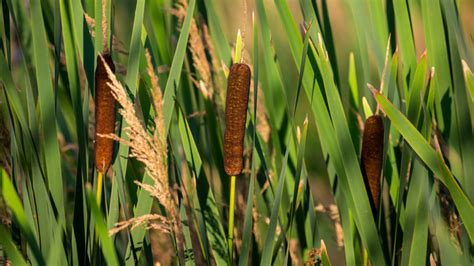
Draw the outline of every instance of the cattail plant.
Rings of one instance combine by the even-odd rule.
[[[107,31],[108,25],[106,11],[106,1],[102,0],[102,20],[101,29],[103,41],[102,56],[98,55],[96,60],[95,83],[95,144],[94,148],[95,154],[95,165],[98,173],[97,178],[97,190],[96,195],[97,201],[100,207],[102,188],[102,179],[112,161],[113,149],[114,141],[109,138],[105,138],[104,135],[115,133],[115,108],[116,102],[112,94],[111,89],[108,84],[111,82],[107,72],[107,67],[115,73],[115,68],[107,43]]]
[[[226,103],[224,143],[224,164],[226,173],[231,176],[239,175],[241,173],[243,166],[243,146],[247,111],[249,98],[249,91],[251,74],[249,66],[245,64],[235,64],[231,67],[228,79]]]
[[[107,84],[111,82],[107,72],[105,64],[113,71],[115,71],[115,67],[110,54],[106,52],[105,54],[97,56],[97,65],[95,75],[96,94],[95,103],[95,142],[94,146],[95,156],[95,164],[97,171],[97,184],[96,199],[100,207],[102,195],[102,180],[104,175],[112,162],[114,140],[104,137],[104,135],[115,133],[115,108],[116,102],[111,92],[111,88]]]
[[[236,175],[241,174],[243,167],[243,158],[245,127],[248,105],[251,74],[250,68],[247,64],[237,63],[231,67],[228,79],[226,102],[225,121],[224,144],[224,165],[225,171],[231,178],[229,215],[228,236],[229,260],[232,261],[233,241],[234,208]]]
[[[102,136],[103,135],[114,133],[115,129],[115,109],[116,101],[111,92],[111,88],[106,84],[111,82],[106,71],[105,65],[106,63],[113,72],[114,70],[114,64],[110,55],[111,54],[104,54],[101,59],[100,54],[97,58],[97,66],[95,74],[96,93],[95,106],[95,132],[95,162],[96,168],[99,173],[105,173],[109,166],[112,160],[113,146],[113,140]]]
[[[378,210],[380,183],[380,177],[383,165],[383,155],[384,133],[383,119],[377,114],[369,117],[366,121],[363,136],[361,159],[361,165],[364,181],[370,190],[371,202],[376,211]]]

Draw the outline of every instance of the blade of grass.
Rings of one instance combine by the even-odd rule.
[[[358,230],[360,231],[363,242],[369,253],[370,258],[373,263],[380,263],[386,259],[380,246],[379,238],[375,224],[374,219],[368,215],[364,215],[365,211],[370,210],[370,205],[356,153],[352,141],[348,127],[341,100],[337,89],[332,78],[333,77],[326,52],[323,46],[321,36],[319,36],[317,47],[319,55],[318,62],[320,68],[324,83],[329,110],[331,115],[335,131],[335,135],[338,141],[340,151],[344,162],[343,166],[346,172],[348,178],[347,182],[351,184],[349,188],[353,197],[353,201],[357,206],[355,210],[356,222]]]
[[[429,201],[430,205],[430,225],[429,223],[430,233],[437,235],[434,240],[439,246],[439,257],[438,261],[443,265],[462,265],[460,252],[454,241],[451,239],[449,229],[441,213],[441,208],[439,200],[437,196],[437,189],[439,189],[439,184],[435,184],[432,188],[431,193]]]
[[[441,8],[443,12],[443,17],[445,18],[445,22],[448,26],[447,27],[448,31],[454,36],[452,44],[454,44],[453,49],[457,49],[459,52],[459,56],[464,59],[471,64],[473,63],[473,56],[471,52],[469,52],[468,43],[465,39],[463,32],[463,28],[460,20],[461,18],[459,8],[461,8],[460,4],[456,2],[444,0],[440,0]]]
[[[140,62],[140,55],[142,51],[142,44],[141,40],[143,20],[145,7],[145,0],[137,0],[135,11],[132,33],[127,66],[127,75],[125,81],[129,90],[135,95],[138,82],[137,82],[139,66]],[[97,32],[96,37],[97,39]]]
[[[249,255],[251,244],[252,239],[251,238],[252,234],[253,218],[252,214],[253,206],[253,199],[255,195],[254,191],[255,177],[255,160],[252,166],[252,173],[250,179],[250,184],[248,192],[245,214],[244,224],[243,229],[242,245],[239,258],[239,266],[248,265]]]
[[[157,44],[157,54],[154,54],[155,58],[159,58],[161,64],[169,65],[171,61],[171,52],[170,41],[168,37],[170,33],[167,28],[167,21],[166,19],[167,13],[164,8],[166,0],[161,0],[157,1],[152,1],[147,3],[148,18],[153,29],[146,30],[151,41]]]
[[[119,265],[116,252],[112,241],[109,236],[107,226],[101,212],[94,195],[93,191],[88,187],[86,193],[87,197],[87,201],[91,210],[99,238],[100,238],[101,250],[108,265]]]
[[[405,225],[403,233],[402,256],[401,265],[424,265],[426,258],[428,231],[428,208],[429,186],[428,172],[419,160],[415,160],[414,165],[413,174],[410,183],[406,202],[405,221]]]
[[[57,226],[54,231],[54,237],[52,243],[52,248],[51,248],[47,258],[47,265],[63,265],[67,264],[67,260],[66,255],[64,251],[63,240],[62,228],[63,226],[62,221],[59,221]]]
[[[208,249],[208,245],[212,249],[206,253],[210,254],[211,251],[217,264],[225,264],[227,261],[227,245],[223,226],[220,217],[212,190],[211,190],[203,168],[203,163],[191,131],[183,113],[178,106],[179,115],[178,117],[179,133],[182,143],[188,166],[197,180],[195,180],[196,184],[200,207],[200,214],[205,225],[205,231],[208,239],[203,241],[206,249]]]
[[[300,184],[300,180],[302,173],[304,162],[304,158],[306,143],[307,134],[308,126],[308,118],[306,117],[303,124],[303,131],[301,136],[301,140],[299,144],[298,151],[298,157],[296,171],[293,193],[292,203],[290,208],[289,223],[289,229],[288,231],[290,235],[292,231],[293,221],[297,207],[297,201],[299,193]],[[289,252],[289,247],[287,247],[285,256],[284,265],[286,266],[288,261]]]
[[[87,132],[84,125],[84,119],[82,115],[82,105],[80,84],[79,77],[79,72],[77,58],[77,50],[75,44],[75,37],[73,23],[70,19],[72,18],[71,6],[67,5],[68,4],[61,0],[60,7],[62,30],[64,37],[64,50],[65,50],[68,79],[72,105],[73,105],[76,125],[76,132],[79,145],[79,156],[78,160],[80,163],[78,166],[82,174],[81,178],[88,180],[88,169],[87,143],[88,143]]]
[[[410,15],[408,11],[407,1],[403,0],[394,0],[393,4],[395,16],[396,30],[396,37],[398,41],[402,61],[406,65],[403,67],[404,77],[405,77],[411,72],[413,72],[416,64],[416,55],[414,39],[413,35]]]
[[[5,251],[12,265],[26,266],[27,264],[20,252],[15,245],[10,235],[10,232],[2,225],[4,224],[0,224],[0,235],[2,235],[2,237],[0,237],[0,243],[2,247]]]
[[[247,202],[244,219],[244,226],[242,232],[243,235],[242,240],[242,245],[239,258],[239,266],[248,265],[248,261],[251,242],[253,219],[253,209],[254,189],[256,178],[256,157],[255,154],[252,158],[251,174],[250,181],[250,185],[248,191]],[[257,25],[256,23],[254,14],[252,14],[253,34],[253,80],[254,90],[253,97],[254,101],[253,118],[253,122],[257,124],[257,108],[258,96],[259,62],[259,55],[258,42],[259,42]],[[256,152],[255,143],[256,139],[257,131],[255,127],[253,127],[252,146],[252,150],[254,155]]]
[[[45,261],[37,242],[34,236],[34,233],[27,221],[22,204],[8,176],[3,168],[1,170],[1,189],[3,197],[7,205],[10,209],[16,222],[25,236],[34,255],[37,262],[45,266]]]
[[[218,13],[215,9],[216,3],[215,5],[215,0],[204,0],[205,5],[207,13],[208,24],[210,28],[211,38],[212,38],[218,53],[219,57],[226,65],[230,63],[231,59],[231,51],[227,40],[221,27],[222,22],[219,19]]]
[[[435,77],[437,86],[436,101],[437,112],[439,114],[437,118],[438,122],[438,126],[443,132],[445,129],[445,120],[448,119],[447,114],[441,110],[441,101],[445,94],[450,88],[451,84],[451,80],[449,68],[449,63],[445,39],[445,35],[442,18],[439,0],[429,1],[431,0],[421,0],[421,6],[423,25],[427,50],[427,54],[429,59],[429,68],[434,66],[436,70],[436,75]]]
[[[33,57],[36,70],[36,79],[38,83],[38,92],[40,115],[42,124],[41,125],[43,137],[42,147],[44,151],[47,178],[47,183],[52,195],[55,207],[59,213],[60,217],[65,218],[63,187],[63,183],[61,169],[61,158],[59,152],[59,147],[57,138],[56,115],[56,106],[51,75],[48,62],[49,56],[47,45],[46,33],[44,26],[40,1],[32,1],[30,10],[32,20],[36,22],[32,24],[33,45],[34,49]]]
[[[271,214],[270,221],[267,233],[265,240],[264,248],[261,256],[260,265],[271,265],[272,261],[272,257],[275,240],[276,228],[278,221],[278,216],[284,187],[286,170],[288,160],[289,148],[285,151],[285,155],[282,166],[282,170],[281,170],[274,202],[271,210]]]
[[[163,101],[163,105],[165,125],[165,132],[169,131],[172,116],[174,108],[175,100],[175,93],[178,88],[185,54],[186,54],[186,48],[188,40],[191,21],[194,11],[196,0],[190,0],[188,6],[185,19],[183,24],[178,42],[170,70],[170,73],[166,85],[164,93]]]
[[[474,104],[474,75],[470,69],[467,63],[463,60],[462,63],[463,65],[464,77],[466,85],[467,88],[472,101]]]

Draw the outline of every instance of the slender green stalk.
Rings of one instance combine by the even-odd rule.
[[[99,171],[98,170],[97,180],[96,200],[96,201],[100,211],[101,208],[102,188],[102,186],[103,173]],[[93,252],[93,258],[96,258],[99,246],[99,232],[98,225],[96,225],[95,228],[95,242]]]
[[[97,188],[96,197],[97,203],[100,208],[101,205],[102,189],[102,184],[103,174],[102,172],[98,172],[98,177]]]
[[[234,219],[234,215],[235,197],[236,177],[237,176],[233,175],[231,177],[230,191],[229,210],[228,236],[228,242],[229,256],[229,260],[228,265],[232,265],[233,263],[233,239]]]

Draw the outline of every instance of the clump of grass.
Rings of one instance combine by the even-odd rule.
[[[361,159],[362,171],[365,183],[369,187],[371,199],[371,202],[376,211],[378,208],[381,172],[383,165],[383,155],[384,133],[383,119],[378,115],[371,115],[366,121],[363,136]]]
[[[326,1],[300,1],[300,6],[274,0],[271,8],[266,1],[258,1],[251,34],[246,6],[232,5],[232,17],[220,1],[122,1],[100,0],[48,6],[36,1],[5,1],[3,12],[4,29],[0,31],[0,110],[5,123],[0,123],[0,261],[14,265],[39,264],[53,265],[80,264],[122,264],[188,264],[204,265],[245,264],[331,264],[322,239],[332,239],[327,244],[334,265],[423,265],[428,262],[445,265],[470,265],[472,260],[474,187],[469,174],[474,171],[473,105],[474,93],[473,58],[462,17],[467,2],[421,0],[415,9],[404,1],[391,1],[392,5],[346,2],[328,5]],[[97,123],[108,122],[107,130],[86,132],[88,100],[96,101],[105,92],[109,116],[97,103]],[[118,145],[112,141],[120,141],[117,169],[110,191],[101,181],[113,162],[112,151]],[[89,158],[94,160],[98,205],[110,208],[98,209],[90,193]],[[163,97],[146,46],[152,49],[155,61],[168,83]],[[248,73],[234,81],[231,63],[248,62]],[[305,112],[313,121],[305,134],[294,128]],[[116,96],[120,103],[123,124],[120,133],[116,131]],[[235,43],[226,38],[237,22],[241,30]],[[130,89],[126,91],[108,70],[124,76]],[[379,91],[371,88],[376,102],[372,101],[364,84],[380,82]],[[251,128],[245,129],[247,107],[254,111]],[[89,92],[94,90],[94,70],[101,79],[96,81],[98,98],[91,98]],[[95,151],[107,156],[95,155],[87,144],[100,146],[105,141],[110,144]],[[379,116],[368,118],[366,126],[360,115],[371,116],[376,103]],[[353,34],[332,30],[342,22]],[[102,188],[107,192],[107,204],[100,204]],[[348,66],[340,64],[351,50]],[[230,71],[226,113],[226,81]],[[244,149],[244,136],[253,142]],[[387,206],[388,216],[376,209]],[[236,191],[237,174],[243,178]],[[234,208],[239,221],[234,228]],[[226,119],[229,114],[237,115],[235,120]],[[288,100],[295,97],[294,110]],[[122,230],[130,230],[129,234],[117,234]],[[233,86],[245,89],[231,92]],[[251,75],[250,93],[246,88]],[[364,146],[359,160],[359,146]]]

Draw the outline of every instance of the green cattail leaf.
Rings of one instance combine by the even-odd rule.
[[[55,207],[58,211],[60,216],[65,219],[65,204],[63,192],[63,183],[61,167],[61,158],[59,150],[59,145],[57,137],[56,112],[55,92],[53,90],[52,78],[49,66],[49,57],[47,45],[48,45],[44,23],[41,3],[37,1],[33,1],[30,8],[31,18],[36,23],[32,23],[33,57],[38,88],[38,94],[39,108],[41,120],[42,138],[42,143],[44,155],[47,159],[44,163],[46,167],[47,180],[47,184],[52,196]]]
[[[175,100],[175,93],[179,86],[180,78],[188,41],[189,33],[191,22],[193,15],[196,2],[195,0],[189,0],[188,7],[185,20],[184,20],[180,35],[173,59],[170,71],[166,85],[163,98],[163,107],[166,132],[168,132],[169,129],[174,108],[173,108]]]
[[[354,53],[351,52],[349,56],[349,86],[351,90],[351,97],[352,103],[355,109],[358,110],[359,108],[359,91],[357,81],[356,65],[355,64]]]
[[[411,23],[410,13],[409,13],[407,1],[401,0],[394,0],[393,5],[395,17],[395,24],[397,32],[398,40],[399,47],[402,60],[407,66],[403,68],[403,72],[406,77],[411,70],[411,73],[414,69],[416,64],[416,56],[415,45]]]
[[[466,85],[468,89],[469,94],[471,98],[471,100],[474,104],[474,76],[469,67],[465,61],[462,61],[463,64],[464,74]]]

